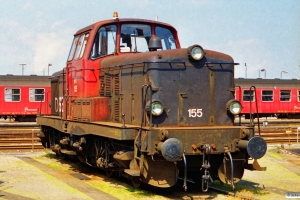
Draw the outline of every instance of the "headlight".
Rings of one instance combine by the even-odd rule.
[[[202,47],[198,45],[192,45],[194,46],[190,46],[188,49],[188,54],[192,59],[196,60],[200,60],[202,59],[204,55],[204,51]]]
[[[146,111],[150,113],[151,111],[152,115],[157,116],[161,115],[163,112],[164,108],[163,104],[159,101],[157,100],[152,101],[152,103],[150,106],[150,100],[147,104],[146,107]]]
[[[158,116],[162,114],[163,110],[163,106],[161,102],[157,101],[153,101],[155,102],[152,102],[151,109],[151,111],[154,116]]]
[[[240,102],[236,100],[230,100],[227,104],[227,108],[230,112],[231,113],[234,115],[240,114],[242,107]]]

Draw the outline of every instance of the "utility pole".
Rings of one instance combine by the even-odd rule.
[[[22,75],[24,75],[24,66],[27,64],[25,63],[20,63],[19,65],[23,66],[22,67]]]
[[[49,63],[48,66],[48,77],[49,75],[49,67],[53,65]]]

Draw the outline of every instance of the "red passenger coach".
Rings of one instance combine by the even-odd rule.
[[[259,117],[275,117],[279,118],[300,119],[300,80],[292,79],[293,80],[271,79],[244,79],[240,78],[235,80],[236,92],[236,99],[242,103],[243,108],[241,114],[246,116],[244,117],[249,119],[250,113],[257,113],[256,112],[256,105],[257,103]],[[252,112],[251,112],[250,108],[250,99],[252,102]],[[256,94],[254,91],[254,87],[256,88]],[[249,88],[254,85],[252,89]]]
[[[49,102],[51,97],[50,80],[48,76],[40,76],[34,75],[26,76],[0,75],[0,117],[5,119],[9,118],[13,118],[17,121],[21,122],[28,121],[36,121],[36,114],[49,114],[51,110],[50,111]]]

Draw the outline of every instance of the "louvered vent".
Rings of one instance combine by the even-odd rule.
[[[104,86],[105,92],[105,96],[107,97],[111,96],[111,76],[107,74],[105,76],[105,88]]]
[[[72,116],[73,114],[73,120],[78,121],[82,120],[81,119],[82,112],[81,111],[81,103],[83,102],[77,101],[79,102],[74,101],[73,103],[72,101],[73,107],[72,112],[73,110]]]
[[[114,117],[116,122],[120,122],[120,98],[121,98],[119,94],[120,94],[120,81],[119,74],[116,74],[114,77],[114,89],[115,103],[114,107],[115,107]]]
[[[103,73],[100,77],[100,96],[105,97],[111,97],[111,93],[112,87],[111,89],[112,83],[111,85],[112,79],[112,75],[111,75],[107,73]]]

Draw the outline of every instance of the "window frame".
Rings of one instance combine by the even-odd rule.
[[[262,90],[261,91],[261,101],[264,102],[274,102],[274,90],[264,89]],[[266,94],[264,94],[262,93],[267,91],[271,91],[272,93],[272,95]],[[264,98],[269,97],[271,96],[271,100],[264,100]]]
[[[4,101],[7,102],[21,102],[22,98],[21,100],[21,88],[11,87],[7,87],[5,88],[4,89]],[[13,98],[13,96],[19,96],[19,100],[18,101],[14,101]],[[9,101],[8,101],[6,97],[7,95],[11,95],[11,99],[13,100]],[[19,90],[19,94],[13,94],[12,90],[13,91],[14,90]],[[7,89],[11,89],[11,94],[7,94],[6,91]]]
[[[177,49],[176,42],[174,35],[171,29],[168,28],[163,26],[155,26],[154,31],[156,36],[160,38],[162,42],[163,51],[164,50],[166,50]],[[158,33],[162,31],[163,29],[168,31],[172,36],[172,39],[171,39],[168,37],[166,41],[165,39],[167,38],[163,37],[160,37],[162,36],[158,34]],[[174,47],[172,46],[173,44],[174,46]],[[157,30],[160,29],[162,30]],[[171,40],[171,42],[169,41]]]
[[[85,32],[87,33],[83,33],[74,37],[71,48],[69,53],[68,60],[69,61],[81,59],[83,55],[86,48],[87,41],[89,37],[89,32]]]
[[[29,102],[45,102],[45,90],[46,92],[45,88],[29,88],[29,94],[28,98]],[[32,89],[33,90],[35,91],[38,90],[43,90],[43,93],[41,94],[37,94],[36,92],[33,94],[31,94]],[[36,100],[37,96],[43,96],[43,100]],[[33,97],[35,100],[32,100]]]
[[[280,94],[279,98],[280,102],[291,102],[292,96],[292,91],[290,90],[280,90],[279,93],[280,91],[279,96]],[[281,99],[285,98],[285,96],[288,96],[289,97],[288,100],[283,100]],[[289,95],[285,94],[282,94],[282,92],[286,92],[289,91]]]
[[[244,89],[246,90],[243,90],[242,97],[243,102],[249,102],[255,102],[255,91],[253,90],[251,90],[252,94],[252,101],[251,101],[250,97],[250,90],[247,89],[248,90]],[[248,95],[245,95],[245,91],[248,91],[249,93]],[[245,100],[245,97],[248,97],[249,100]]]
[[[118,28],[117,24],[106,24],[102,26],[97,30],[97,31],[93,41],[91,51],[90,49],[89,57],[91,60],[95,60],[105,56],[112,55],[116,53],[117,53],[117,34]],[[114,51],[111,53],[107,53],[109,52],[112,45],[109,45],[111,36],[107,37],[108,34],[105,35],[105,38],[102,33],[106,32],[107,33],[106,27],[114,27],[114,35],[112,36],[114,41]],[[103,43],[103,40],[106,40],[106,52],[102,52],[103,49],[100,49],[105,47],[102,43]],[[97,43],[98,43],[98,47],[97,49],[95,45]],[[106,30],[102,31],[100,30],[104,28]],[[97,51],[99,52],[96,52]]]

